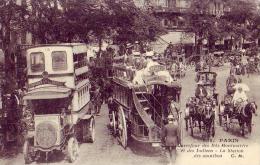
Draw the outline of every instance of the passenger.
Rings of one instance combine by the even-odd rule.
[[[238,90],[235,91],[232,101],[233,101],[234,105],[238,105],[236,104],[240,102],[239,100],[242,100],[240,101],[244,102],[248,100],[248,98],[244,90],[240,87],[239,86]]]
[[[177,123],[177,118],[174,118],[173,115],[169,115],[168,118],[168,124],[164,126],[164,127],[162,130],[162,142],[164,145],[166,149],[166,153],[168,161],[169,161],[169,165],[173,165],[176,159],[176,146],[180,144],[180,132],[179,127]]]
[[[240,87],[235,91],[232,101],[235,108],[233,109],[238,111],[236,112],[241,112],[241,111],[246,104],[248,100],[248,98],[244,90]]]

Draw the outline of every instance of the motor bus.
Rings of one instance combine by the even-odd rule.
[[[66,43],[62,44],[38,45],[30,47],[26,50],[27,72],[27,90],[24,95],[23,100],[23,107],[24,119],[26,120],[27,134],[23,149],[25,163],[30,163],[40,157],[41,153],[45,153],[47,158],[47,154],[56,150],[65,152],[69,162],[74,162],[78,155],[79,149],[78,142],[94,142],[95,138],[95,123],[94,116],[89,113],[90,96],[89,91],[90,87],[89,76],[89,71],[87,57],[87,45],[80,43]]]

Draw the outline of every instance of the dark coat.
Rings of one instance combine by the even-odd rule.
[[[177,146],[180,142],[179,131],[179,127],[176,125],[172,123],[168,123],[170,124],[165,125],[163,129],[162,130],[162,141],[165,145],[166,146]]]

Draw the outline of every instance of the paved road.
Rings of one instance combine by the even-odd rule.
[[[125,150],[119,145],[117,141],[109,132],[106,125],[108,123],[107,112],[107,108],[104,104],[102,108],[102,115],[96,118],[96,141],[92,144],[80,144],[80,155],[78,159],[74,164],[78,165],[135,165],[139,164],[146,165],[162,165],[167,164],[166,158],[163,150],[159,148],[155,149],[146,149],[145,151],[142,149],[148,147],[130,141],[129,147]],[[241,158],[235,165],[241,165],[248,164],[248,160],[253,161],[250,164],[254,165],[256,160],[259,156],[260,150],[260,117],[258,116],[253,119],[254,121],[253,132],[250,136],[242,137],[236,133],[236,129],[231,133],[224,131],[216,122],[216,135],[213,141],[218,141],[222,138],[238,139],[240,141],[235,144],[249,144],[249,147],[246,148],[243,154],[244,158]],[[192,164],[209,165],[219,164],[222,159],[208,158],[202,159],[193,158],[194,153],[181,152],[181,148],[178,148],[178,157],[176,163],[177,165]],[[195,87],[194,79],[195,75],[193,71],[188,71],[186,76],[182,81],[182,86],[183,88],[181,97],[182,101],[182,110],[184,108],[187,98],[194,95]],[[243,81],[250,85],[251,91],[249,95],[256,100],[258,105],[260,105],[260,95],[258,91],[260,91],[260,77],[256,75],[249,78],[243,76]],[[228,75],[228,66],[224,66],[223,68],[213,68],[218,73],[217,82],[217,89],[221,96],[223,96],[225,92],[225,81]],[[0,165],[18,165],[23,164],[23,156],[21,153],[15,156],[2,158],[0,161]],[[35,162],[33,164],[49,164],[53,165],[60,164],[71,164],[64,160],[63,154],[56,154],[50,156],[48,163],[45,163],[45,161]],[[199,133],[196,138],[191,137],[183,128],[183,144],[211,144],[211,143],[202,141]],[[223,162],[229,164],[235,160],[230,157],[230,153],[223,157],[227,159]],[[260,160],[259,159],[256,165],[259,165]]]

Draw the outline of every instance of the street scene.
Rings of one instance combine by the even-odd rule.
[[[260,1],[254,0],[101,0],[94,1],[68,0],[41,0],[37,1],[19,0],[5,0],[0,3],[0,117],[0,165],[51,164],[128,165],[136,164],[151,165],[183,165],[187,164],[214,165],[221,163],[235,165],[260,164],[260,116],[258,110],[260,103]]]

